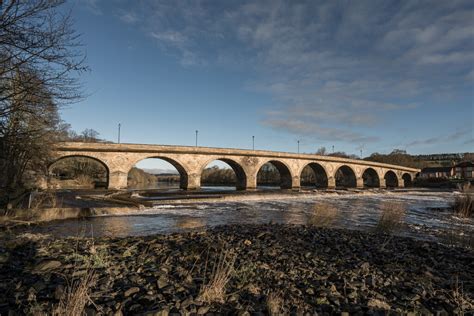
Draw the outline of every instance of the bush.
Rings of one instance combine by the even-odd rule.
[[[470,217],[474,217],[474,200],[470,194],[466,193],[465,193],[460,196],[456,197],[452,207],[455,213],[461,217],[467,218]]]

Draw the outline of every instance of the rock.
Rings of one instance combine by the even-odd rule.
[[[311,288],[307,288],[306,291],[307,294],[310,295],[314,295],[314,290]]]
[[[167,277],[163,275],[161,276],[160,276],[157,282],[157,285],[159,289],[162,289],[166,287],[167,285],[168,287],[169,282]]]
[[[209,311],[209,307],[207,306],[202,306],[197,310],[197,314],[199,315],[203,315],[205,314]]]
[[[389,306],[386,302],[376,299],[370,299],[368,302],[367,306],[370,308],[378,309],[389,310],[390,308],[390,304]]]
[[[62,263],[60,261],[54,260],[46,260],[35,266],[37,267],[34,268],[34,272],[39,272],[39,273],[48,271],[56,269],[60,267],[61,267]]]
[[[0,264],[5,263],[7,262],[9,258],[9,254],[7,253],[4,253],[0,254]]]
[[[130,288],[124,292],[124,296],[127,297],[128,297],[140,291],[140,288],[136,287],[131,287],[133,288]]]
[[[249,246],[253,243],[249,240],[247,238],[244,242],[244,244],[247,246]]]

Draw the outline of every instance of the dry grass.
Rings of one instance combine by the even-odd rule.
[[[66,288],[61,298],[59,303],[54,307],[52,311],[52,315],[56,316],[65,315],[77,316],[81,316],[85,314],[85,309],[88,304],[94,304],[90,296],[91,292],[91,288],[95,285],[96,281],[95,270],[89,269],[85,275],[81,278],[68,283]]]
[[[35,195],[31,202],[30,209],[35,210],[40,210],[46,208],[57,208],[60,204],[56,195],[53,191],[43,191],[45,192],[38,193]]]
[[[94,182],[92,178],[90,176],[81,174],[82,175],[78,175],[75,179],[75,181],[78,185],[83,186],[93,187],[94,186]]]
[[[266,300],[266,305],[269,315],[274,316],[283,315],[284,313],[284,300],[281,294],[277,292],[272,292],[267,295]]]
[[[474,200],[470,194],[466,193],[465,193],[457,197],[456,198],[452,206],[454,211],[458,216],[466,218],[473,217],[474,217]]]
[[[314,206],[313,211],[309,216],[307,222],[311,226],[326,227],[330,226],[334,223],[338,216],[338,211],[336,207],[325,203],[319,203]]]
[[[218,258],[214,264],[211,276],[208,282],[204,282],[204,284],[201,288],[198,296],[198,300],[209,303],[216,302],[223,303],[225,302],[226,288],[227,284],[233,276],[235,271],[234,266],[237,255],[233,250],[228,250],[223,248]],[[206,266],[207,268],[207,261]]]
[[[458,276],[454,276],[451,281],[451,291],[448,295],[455,303],[457,307],[455,311],[457,315],[463,315],[468,314],[465,312],[470,312],[474,310],[474,305],[472,301],[464,292],[463,286],[463,282],[460,282]]]
[[[397,231],[401,229],[403,225],[406,212],[406,206],[401,203],[389,202],[391,203],[386,203],[382,204],[382,214],[374,230],[378,233],[392,234]]]

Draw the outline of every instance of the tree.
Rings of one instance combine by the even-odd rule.
[[[318,148],[316,152],[317,155],[326,155],[327,153],[326,147],[323,146],[323,147]]]
[[[89,129],[85,129],[81,134],[82,138],[81,136],[83,142],[97,142],[100,140],[98,136],[99,136],[99,132],[96,131],[96,130],[88,128]]]
[[[0,1],[0,207],[4,206],[17,197],[25,188],[25,175],[32,172],[44,172],[50,160],[51,150],[54,144],[64,132],[64,126],[59,118],[58,107],[79,100],[82,95],[77,75],[88,68],[84,64],[84,55],[79,49],[78,35],[73,31],[70,16],[60,14],[57,9],[65,1],[38,0],[26,1],[18,0]]]

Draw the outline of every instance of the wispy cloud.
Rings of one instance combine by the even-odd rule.
[[[419,107],[429,108],[430,102],[441,96],[455,96],[458,89],[466,89],[469,83],[464,78],[473,78],[473,67],[466,68],[474,62],[474,2],[470,1],[371,1],[325,2],[315,1],[297,2],[278,0],[231,2],[171,1],[144,1],[136,10],[138,15],[120,17],[126,23],[139,23],[144,32],[168,53],[174,54],[183,66],[210,65],[217,63],[237,63],[255,74],[256,79],[246,84],[247,88],[270,95],[275,103],[264,112],[261,122],[266,126],[296,134],[309,134],[322,139],[352,142],[372,142],[378,140],[366,127],[385,126],[387,121],[407,115]],[[435,143],[439,138],[412,141],[412,145]]]
[[[411,142],[406,145],[408,147],[428,145],[441,144],[449,142],[461,142],[464,144],[468,144],[472,142],[472,134],[473,130],[471,126],[467,128],[461,129],[449,134],[440,135],[433,137],[423,139],[419,139]],[[471,139],[465,140],[465,136],[471,137]]]
[[[95,15],[102,15],[103,13],[100,7],[100,0],[80,0],[80,1],[85,8],[89,11]]]

